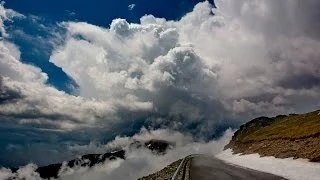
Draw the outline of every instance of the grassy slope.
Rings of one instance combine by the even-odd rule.
[[[318,135],[320,134],[320,111],[316,111],[300,115],[292,115],[277,119],[272,123],[270,125],[253,132],[244,136],[236,139],[243,143],[255,141],[267,140],[276,139],[298,139]]]

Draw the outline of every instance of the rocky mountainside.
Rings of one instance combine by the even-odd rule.
[[[274,156],[280,158],[285,158],[289,157],[310,159],[310,161],[316,162],[320,162],[320,110],[318,111],[311,112],[304,114],[300,114],[280,115],[272,118],[266,117],[261,117],[254,119],[240,127],[240,130],[236,131],[229,144],[224,149],[231,148],[234,153],[241,153],[245,154],[258,153],[263,156]]]
[[[125,159],[125,157],[126,151],[122,149],[111,152],[109,152],[102,154],[87,154],[66,162],[65,163],[67,167],[72,168],[77,166],[86,167],[92,167],[98,164],[104,163],[107,160],[115,160],[119,158],[121,159]],[[158,140],[152,139],[152,140],[144,142],[137,141],[133,142],[130,146],[132,148],[141,148],[143,147],[148,149],[154,153],[159,155],[163,154],[175,144],[162,140]],[[37,170],[35,171],[39,173],[41,178],[46,179],[54,178],[58,178],[58,174],[60,170],[63,165],[63,163],[59,163],[55,164],[51,164],[47,166],[43,166],[36,169]],[[15,172],[19,169],[17,168],[12,168],[12,171]]]
[[[72,168],[76,166],[89,167],[105,162],[107,160],[114,160],[118,158],[124,159],[125,157],[125,152],[124,150],[120,150],[118,151],[101,154],[87,154],[73,160],[66,162],[66,166]],[[47,179],[52,178],[52,177],[57,178],[59,171],[62,167],[62,163],[57,163],[59,164],[53,164],[46,166],[39,167],[36,171],[40,174],[41,178]]]

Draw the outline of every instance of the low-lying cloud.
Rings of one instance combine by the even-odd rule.
[[[87,167],[61,168],[59,175],[59,179],[64,180],[80,180],[93,179],[97,180],[108,179],[115,179],[130,180],[139,178],[155,172],[159,170],[180,158],[183,158],[190,154],[206,154],[212,156],[218,154],[229,141],[233,133],[228,129],[220,139],[207,142],[197,142],[189,135],[184,135],[179,132],[163,129],[161,129],[150,131],[143,128],[139,133],[131,137],[117,137],[112,141],[104,145],[93,144],[86,146],[76,146],[70,147],[73,151],[90,152],[104,152],[111,149],[121,148],[126,150],[126,160],[119,159],[112,161],[108,160],[91,168]],[[147,141],[151,139],[160,139],[168,141],[176,145],[175,146],[167,150],[166,154],[162,155],[157,155],[151,152],[150,150],[143,147],[132,146],[132,143],[139,141]],[[8,178],[17,177],[21,179],[24,178],[27,180],[36,180],[41,179],[38,173],[35,172],[37,167],[33,164],[29,164],[26,166],[20,168],[16,173],[12,173],[9,169],[0,169],[0,178]]]

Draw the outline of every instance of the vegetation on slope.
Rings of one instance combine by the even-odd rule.
[[[320,161],[320,110],[300,115],[295,114],[287,115],[281,115],[273,118],[263,117],[257,118],[241,126],[239,130],[234,135],[231,141],[225,148],[232,148],[235,153],[243,153],[247,154],[252,153],[258,153],[264,156],[273,156],[283,158],[289,157],[300,158],[307,158],[313,161]]]
[[[296,139],[310,137],[319,135],[320,131],[320,111],[315,111],[308,113],[299,115],[279,116],[275,117],[269,125],[263,128],[258,129],[255,131],[246,135],[241,138],[241,142],[259,141],[263,140],[282,139]]]

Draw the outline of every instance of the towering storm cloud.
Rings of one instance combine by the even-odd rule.
[[[198,4],[193,11],[178,21],[168,21],[148,15],[141,17],[141,24],[131,24],[122,19],[115,19],[108,28],[99,27],[90,24],[69,22],[63,23],[68,32],[65,44],[57,48],[51,57],[51,61],[61,68],[79,84],[79,91],[81,96],[109,101],[119,100],[123,102],[150,103],[153,109],[148,109],[154,119],[152,123],[171,124],[178,128],[192,124],[199,125],[199,132],[208,130],[213,132],[214,126],[242,114],[271,114],[286,113],[292,111],[301,111],[317,107],[319,102],[320,57],[317,21],[313,21],[318,12],[314,7],[320,5],[315,1],[307,1],[303,3],[296,1],[215,1],[217,8],[213,8],[208,2]]]
[[[5,39],[0,42],[0,123],[40,130],[46,132],[63,134],[80,132],[82,137],[85,129],[89,133],[98,132],[114,134],[138,132],[143,126],[149,129],[165,128],[190,133],[199,138],[209,139],[230,126],[234,127],[254,116],[307,111],[319,107],[320,93],[320,26],[318,21],[320,4],[317,0],[300,1],[296,0],[215,0],[215,7],[207,1],[197,4],[192,11],[176,21],[171,21],[151,15],[142,16],[139,24],[130,23],[123,19],[114,19],[109,27],[102,27],[84,22],[62,22],[58,25],[66,30],[66,34],[61,34],[62,44],[56,46],[49,60],[59,67],[75,81],[78,86],[73,96],[58,90],[47,84],[48,76],[35,66],[22,63],[20,59],[20,53],[17,47]],[[0,5],[0,31],[3,37],[7,34],[3,22],[24,16],[7,9]]]

